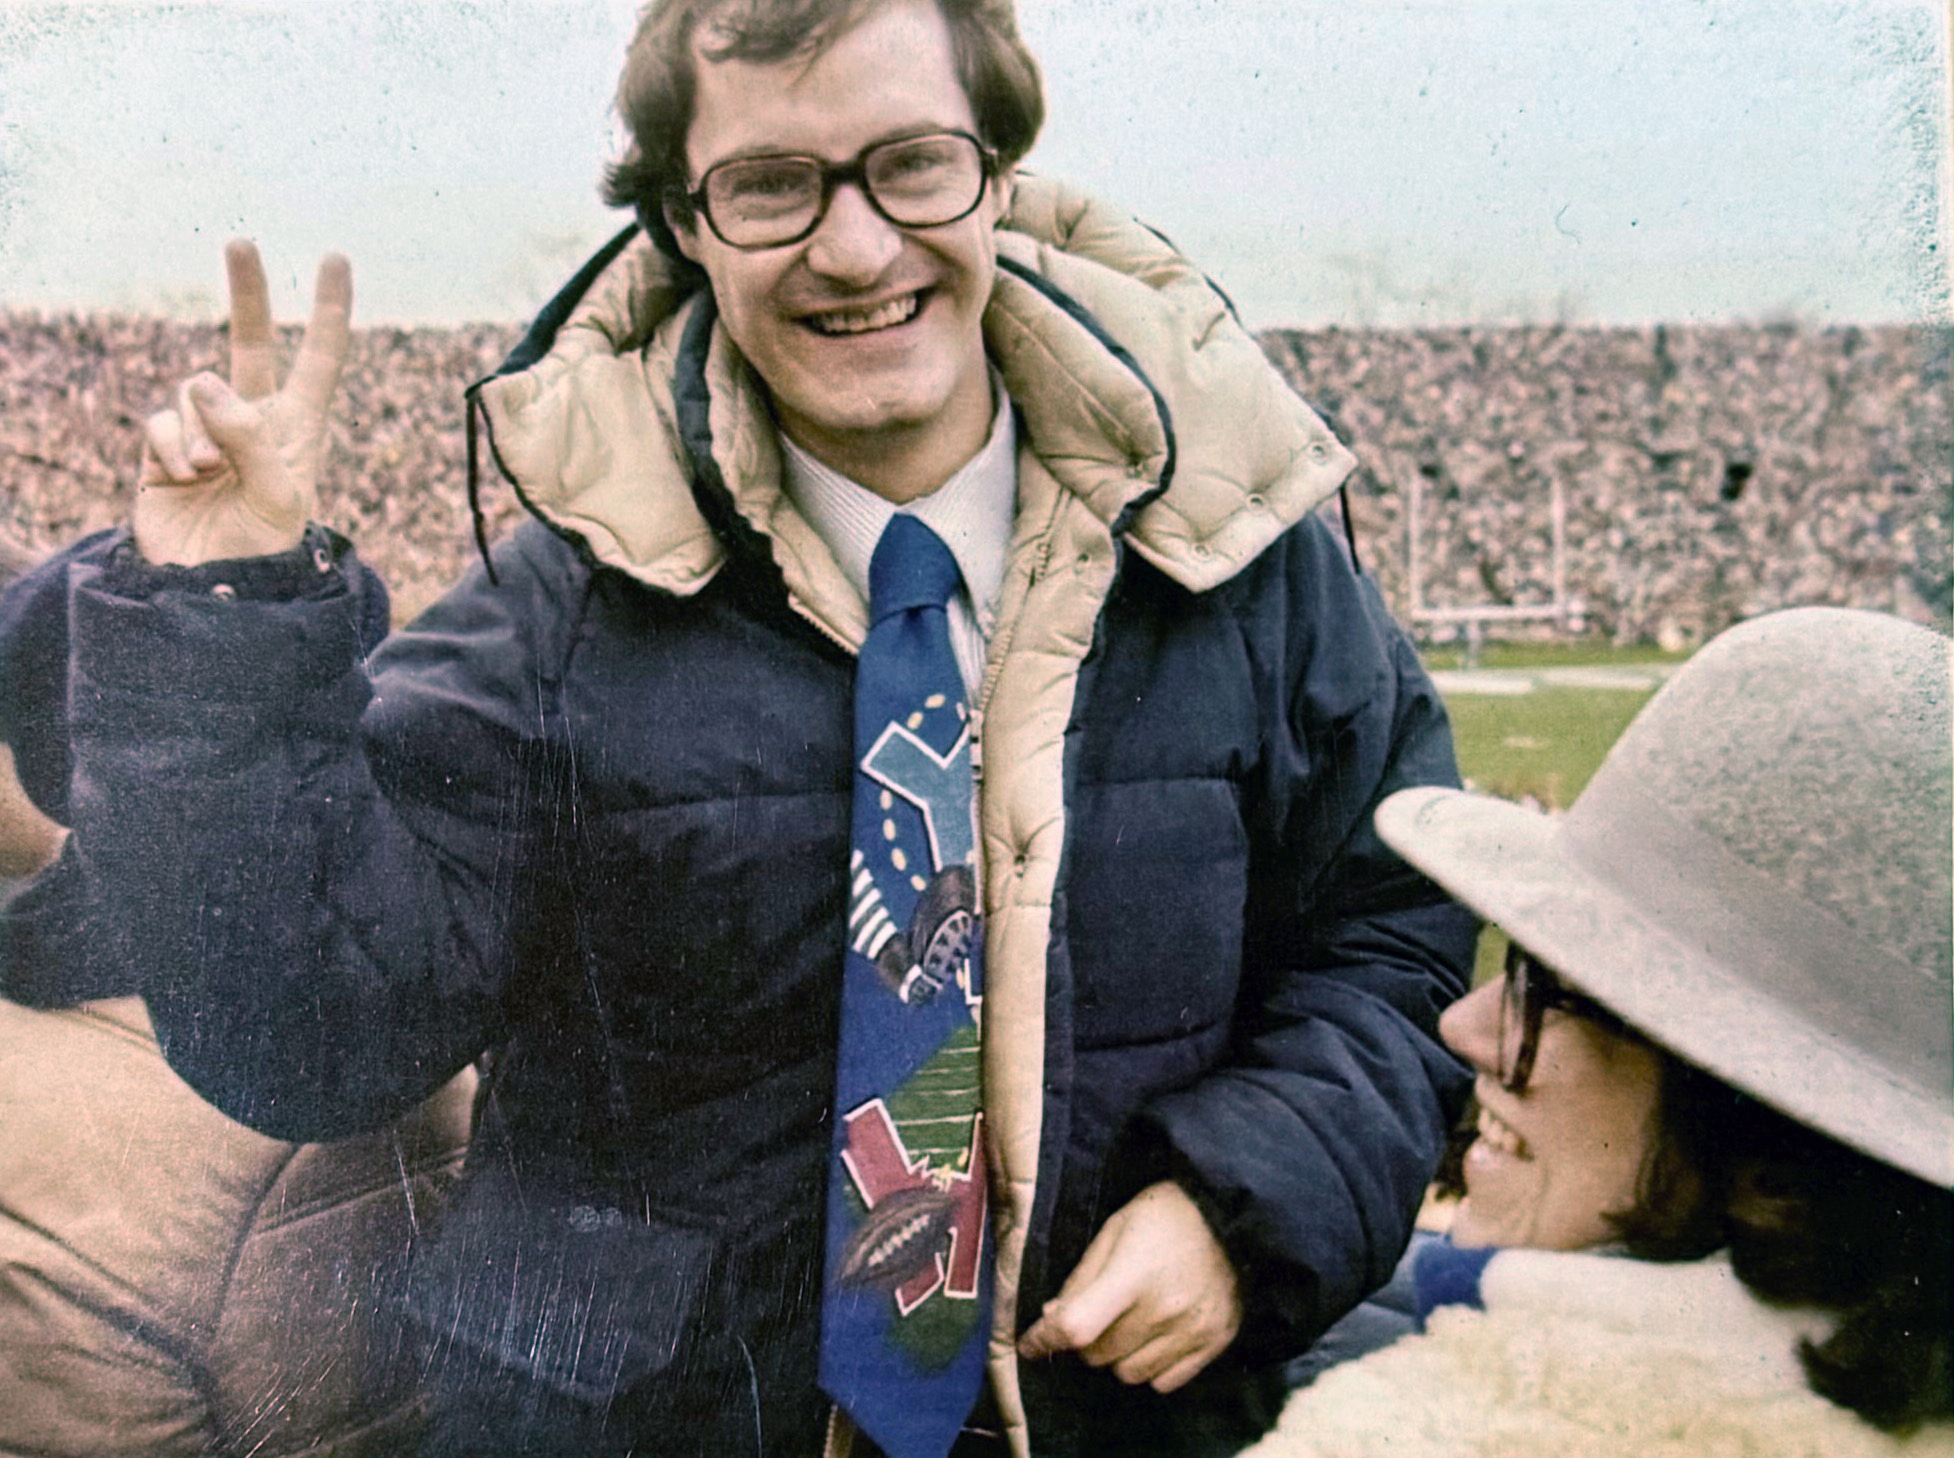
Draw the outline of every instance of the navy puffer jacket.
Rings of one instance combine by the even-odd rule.
[[[65,672],[74,761],[39,776],[77,832],[31,923],[14,925],[21,980],[63,894],[88,907],[88,961],[139,966],[171,1062],[222,1109],[283,1137],[318,1138],[383,1121],[492,1048],[491,1091],[465,1197],[416,1272],[422,1317],[447,1340],[591,1401],[722,1381],[745,1446],[810,1422],[821,1199],[846,897],[851,675],[865,608],[781,490],[778,448],[760,394],[704,299],[677,297],[648,247],[632,244],[587,287],[536,361],[481,388],[497,460],[536,515],[443,600],[368,656],[363,634],[379,584],[322,530],[285,558],[188,570],[148,567],[116,536],[88,543],[15,592],[0,628],[7,671]],[[1221,1451],[1254,1430],[1245,1394],[1391,1272],[1463,1081],[1435,1026],[1462,986],[1473,926],[1375,839],[1369,814],[1395,788],[1456,780],[1444,714],[1408,643],[1315,513],[1350,458],[1280,382],[1207,284],[1153,236],[1062,190],[1027,181],[1004,234],[986,341],[1020,415],[1019,519],[978,709],[986,943],[985,1097],[999,1266],[993,1392],[1018,1452]],[[1069,1358],[1021,1367],[1010,1349],[1109,1213],[1162,1176],[1189,1188],[1242,1273],[1248,1326],[1227,1357],[1177,1399],[1131,1390]]]

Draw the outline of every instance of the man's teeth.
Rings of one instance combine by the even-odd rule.
[[[1509,1125],[1488,1110],[1481,1108],[1477,1122],[1477,1131],[1480,1139],[1497,1152],[1517,1158],[1524,1158],[1529,1155],[1524,1139]]]
[[[898,325],[913,317],[920,307],[920,295],[912,293],[871,309],[828,312],[809,317],[811,326],[819,332],[832,335],[863,333]]]

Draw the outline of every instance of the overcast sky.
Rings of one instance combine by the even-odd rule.
[[[1050,121],[1029,163],[1113,197],[1171,235],[1234,295],[1252,325],[1787,318],[1826,323],[1948,317],[1947,0],[1020,0],[1025,29],[1047,72]],[[622,219],[596,202],[596,177],[615,144],[610,98],[636,5],[624,0],[379,0],[68,4],[0,0],[0,305],[210,313],[222,305],[221,241],[245,232],[264,248],[280,313],[300,316],[317,254],[336,247],[352,255],[363,323],[520,318]]]

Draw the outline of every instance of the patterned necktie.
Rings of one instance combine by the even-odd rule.
[[[829,1190],[820,1372],[823,1389],[890,1458],[943,1458],[981,1391],[990,1302],[990,1262],[985,1251],[987,1202],[979,1090],[982,939],[977,900],[969,712],[948,629],[946,606],[960,579],[945,543],[916,518],[897,514],[879,540],[870,567],[871,625],[857,664],[849,913]]]

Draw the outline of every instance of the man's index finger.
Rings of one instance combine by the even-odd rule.
[[[248,400],[270,395],[276,389],[276,355],[267,284],[258,249],[246,239],[233,239],[225,250],[231,310],[231,383],[234,390]]]

